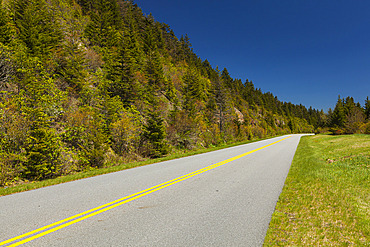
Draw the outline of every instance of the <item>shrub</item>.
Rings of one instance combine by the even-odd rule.
[[[60,175],[61,169],[61,164],[59,160],[60,155],[61,151],[61,141],[59,137],[52,128],[39,128],[32,130],[28,138],[27,138],[25,150],[26,151],[27,161],[25,164],[25,170],[23,176],[28,179],[42,179],[51,178]]]
[[[97,167],[103,166],[104,162],[104,155],[108,148],[107,142],[109,141],[107,133],[104,131],[105,127],[104,122],[101,116],[88,107],[87,107],[75,110],[71,109],[65,115],[65,127],[62,136],[63,141],[67,144],[67,147],[78,153],[80,158],[79,162],[82,169],[86,166]]]
[[[197,135],[197,124],[194,118],[192,118],[184,111],[173,111],[171,115],[169,127],[167,129],[167,138],[172,145],[179,148],[192,149],[196,144],[198,140]],[[201,128],[203,127],[201,123]]]
[[[138,117],[133,112],[126,111],[119,120],[111,124],[111,128],[112,142],[111,146],[115,153],[120,155],[131,154],[138,151],[139,146],[140,138],[142,130],[142,127]]]
[[[26,160],[25,156],[21,154],[8,153],[0,152],[0,187],[6,186],[18,179],[21,175],[23,170],[23,164]]]

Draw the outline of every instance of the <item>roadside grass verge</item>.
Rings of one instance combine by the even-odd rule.
[[[226,144],[214,147],[197,149],[197,150],[186,151],[182,150],[176,150],[171,154],[161,158],[153,159],[147,159],[143,161],[137,161],[119,164],[112,166],[101,168],[93,169],[86,171],[80,172],[73,174],[62,176],[56,178],[39,181],[34,181],[7,187],[0,187],[0,196],[31,190],[44,187],[63,183],[96,176],[119,171],[136,167],[180,158],[209,152],[231,147],[250,143],[255,142],[266,139],[273,138],[268,136],[267,138],[244,141],[230,144]]]
[[[313,136],[302,137],[296,153],[282,192],[272,217],[265,239],[264,246],[370,246],[370,135],[353,135],[339,136],[317,135]]]

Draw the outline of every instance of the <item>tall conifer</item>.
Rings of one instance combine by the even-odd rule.
[[[370,119],[370,101],[368,95],[365,101],[365,105],[364,110],[365,108],[365,113],[366,119]]]
[[[0,43],[7,44],[10,42],[11,38],[11,34],[10,21],[11,21],[7,12],[4,8],[2,2],[2,0],[0,0]]]
[[[46,2],[43,0],[16,0],[15,5],[15,11],[14,18],[16,26],[18,30],[18,36],[28,49],[31,55],[40,57],[41,56],[49,55],[51,51],[59,45],[62,38],[62,34],[50,11],[48,10]]]
[[[331,126],[342,127],[344,127],[345,119],[346,118],[344,106],[343,100],[338,95],[338,100],[334,109],[331,119]]]

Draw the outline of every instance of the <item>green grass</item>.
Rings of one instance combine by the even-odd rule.
[[[34,181],[13,186],[5,187],[0,187],[0,196],[31,190],[44,187],[63,183],[100,175],[119,171],[136,167],[160,162],[194,155],[209,152],[218,150],[239,145],[250,143],[258,141],[263,139],[254,139],[256,140],[251,140],[229,144],[226,144],[215,147],[205,148],[199,149],[192,151],[184,151],[178,150],[171,154],[162,158],[154,159],[148,159],[143,161],[126,163],[120,164],[113,166],[81,172],[75,174],[58,177],[53,179],[49,179],[41,181]]]
[[[370,135],[353,135],[339,136],[317,135],[302,138],[296,153],[284,187],[277,204],[265,239],[264,246],[370,246]]]

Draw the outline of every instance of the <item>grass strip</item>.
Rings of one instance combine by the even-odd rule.
[[[250,140],[234,143],[221,145],[215,147],[196,149],[198,150],[186,151],[176,150],[176,152],[161,158],[153,159],[148,159],[143,161],[139,161],[120,164],[103,168],[99,168],[86,171],[80,172],[74,174],[62,176],[56,178],[39,181],[34,181],[26,183],[8,187],[0,187],[0,196],[2,196],[26,191],[59,184],[100,175],[119,171],[145,165],[186,157],[209,152],[227,148],[259,141],[271,138],[271,137],[266,138]]]
[[[353,135],[339,136],[318,135],[303,137],[300,142],[282,192],[275,208],[265,239],[264,246],[370,246],[370,135]]]

